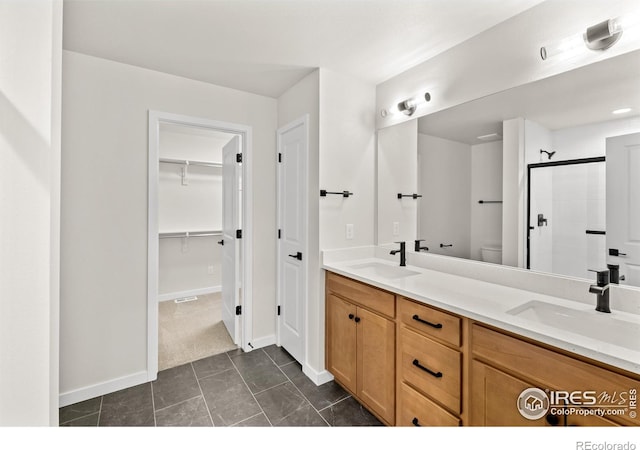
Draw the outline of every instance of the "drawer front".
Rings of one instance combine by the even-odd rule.
[[[460,426],[460,420],[455,416],[451,414],[432,401],[404,383],[400,383],[400,397],[401,411],[399,411],[398,426]]]
[[[351,279],[329,272],[326,273],[326,281],[327,289],[334,293],[391,318],[395,318],[395,296],[390,293]]]
[[[428,335],[440,339],[457,347],[461,346],[461,319],[456,316],[440,311],[428,306],[414,302],[404,298],[399,298],[398,303],[398,315],[399,321]]]
[[[537,384],[548,386],[553,390],[574,391],[595,391],[599,397],[603,392],[610,396],[609,401],[598,399],[600,405],[605,403],[614,408],[619,407],[622,401],[622,407],[629,406],[629,392],[635,389],[636,393],[640,392],[640,379],[631,378],[568,356],[474,324],[472,328],[472,349],[474,358],[480,358],[502,367]],[[626,414],[609,417],[616,422],[632,425],[640,425],[640,419]]]
[[[400,372],[399,376],[401,381],[405,381],[424,393],[441,403],[454,412],[459,413],[461,406],[461,353],[421,335],[401,325],[400,337],[401,341],[399,361]]]

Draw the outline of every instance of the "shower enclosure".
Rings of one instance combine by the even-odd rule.
[[[527,214],[527,268],[538,271],[592,279],[593,274],[588,271],[606,268],[606,239],[605,235],[606,213],[606,176],[605,157],[579,159],[533,164],[528,165]]]

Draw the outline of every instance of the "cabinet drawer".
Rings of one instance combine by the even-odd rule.
[[[395,296],[390,293],[351,279],[329,272],[326,273],[326,285],[328,290],[363,306],[392,318],[395,318]]]
[[[460,426],[460,421],[458,418],[446,411],[435,403],[427,398],[404,383],[400,383],[400,393],[401,410],[399,414],[397,426]]]
[[[400,340],[401,338],[399,362],[400,374],[400,381],[405,381],[444,405],[453,411],[459,413],[461,406],[461,353],[421,335],[401,325]]]
[[[544,385],[554,390],[573,391],[595,391],[598,397],[602,392],[607,394],[618,401],[623,401],[621,394],[625,396],[623,407],[628,405],[629,391],[633,389],[640,393],[640,379],[632,378],[569,356],[474,324],[472,328],[472,346],[474,358],[480,358],[502,367],[537,384]],[[615,421],[625,424],[640,425],[640,418],[631,418],[629,414],[610,417]],[[619,403],[612,403],[612,407],[619,407]]]
[[[418,330],[421,332],[442,340],[458,347],[460,346],[461,338],[461,318],[435,309],[426,305],[417,303],[404,298],[399,298],[398,303],[398,317],[400,322]]]

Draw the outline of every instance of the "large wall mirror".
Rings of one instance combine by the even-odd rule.
[[[378,131],[377,199],[378,203],[378,244],[405,241],[412,250],[417,239],[420,251],[528,268],[532,270],[589,279],[595,276],[588,270],[600,270],[611,264],[620,264],[621,284],[640,286],[640,51],[635,51],[508,90]]]

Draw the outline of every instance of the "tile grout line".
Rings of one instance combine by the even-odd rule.
[[[188,402],[192,400],[203,396],[204,395],[200,394],[178,402],[164,407],[157,410],[155,411],[157,412],[161,412],[169,408]]]
[[[306,396],[281,368],[282,367],[292,364],[297,361],[294,360],[281,366],[278,365],[273,358],[272,359],[267,352],[267,356],[271,359],[274,364],[291,384],[300,394],[314,410],[329,427],[332,427],[328,422],[322,415],[319,410],[317,410],[313,404]],[[299,408],[295,411],[297,411],[301,408]]]
[[[98,421],[96,426],[99,427],[100,425],[100,421],[103,404],[104,396],[101,396],[99,409],[98,410]]]
[[[99,419],[99,411],[97,411],[85,415],[74,418],[75,419],[68,420],[64,422],[59,423],[59,425],[64,425],[73,422],[98,414],[98,421]]]
[[[206,409],[211,422],[212,427],[215,427],[215,424],[212,418],[211,413],[210,411],[200,384],[200,380],[198,378],[197,374],[193,365],[193,362],[190,363],[193,372],[200,391]]]
[[[153,382],[152,381],[148,383],[150,383],[151,393],[152,406],[154,423],[154,427],[157,427],[156,413],[155,408],[155,403],[153,386]]]
[[[234,368],[239,375],[243,383],[246,387],[256,403],[264,415],[271,427],[273,427],[273,425],[271,421],[265,412],[261,405],[255,397],[254,393],[252,392],[242,374],[238,369],[233,360],[229,355],[230,354],[226,353],[230,360]],[[253,351],[262,351],[266,354],[263,349],[257,349]],[[268,358],[268,353],[267,356]]]

